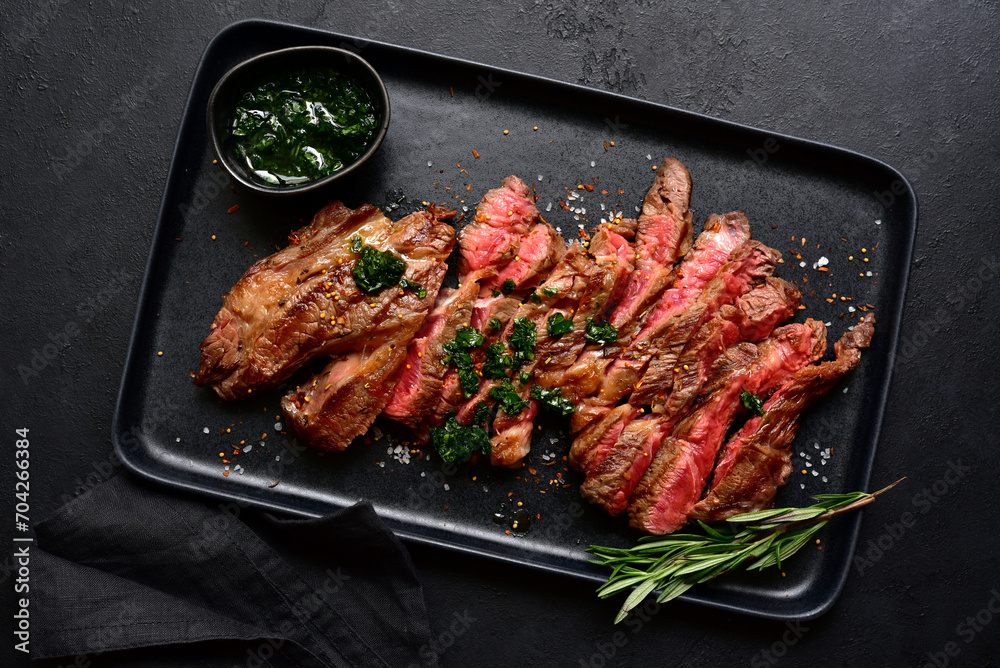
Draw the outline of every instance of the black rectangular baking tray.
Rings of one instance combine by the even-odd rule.
[[[209,389],[194,387],[189,374],[198,366],[200,344],[225,292],[254,260],[284,245],[288,232],[310,216],[320,202],[270,203],[233,192],[220,166],[213,165],[205,129],[205,101],[220,75],[241,60],[270,50],[308,44],[340,46],[361,53],[386,79],[393,116],[384,144],[374,159],[333,194],[353,207],[368,201],[399,217],[431,200],[472,208],[483,192],[513,172],[535,187],[543,215],[572,239],[581,223],[592,229],[605,208],[635,212],[662,156],[675,155],[690,168],[695,186],[691,207],[700,222],[711,212],[746,211],[756,237],[786,254],[781,274],[805,290],[806,315],[829,322],[833,340],[860,315],[848,308],[871,304],[878,320],[875,341],[852,376],[805,417],[795,445],[795,473],[777,499],[783,505],[803,505],[813,493],[867,489],[888,394],[916,229],[917,198],[904,177],[886,164],[851,151],[751,128],[640,100],[467,61],[325,31],[265,21],[245,21],[227,27],[210,42],[199,65],[183,115],[152,242],[114,418],[113,435],[117,455],[133,472],[165,484],[255,506],[313,517],[365,497],[403,539],[600,582],[607,573],[587,561],[587,544],[628,545],[637,538],[621,518],[610,519],[580,501],[573,472],[564,470],[568,440],[557,424],[542,423],[527,469],[510,471],[468,466],[451,467],[407,453],[405,430],[384,421],[344,453],[323,454],[296,447],[276,424],[281,387],[245,403],[220,403]],[[805,619],[820,615],[832,605],[846,580],[861,520],[861,513],[835,521],[824,533],[822,550],[807,549],[779,573],[724,578],[685,594],[689,601],[773,619]],[[509,533],[492,518],[519,500],[535,520],[529,531]],[[558,206],[569,188],[581,194],[584,222]],[[811,268],[823,256],[830,260],[825,274]],[[233,458],[231,445],[255,447]],[[834,454],[822,465],[819,450],[830,447]],[[575,188],[584,182],[596,186],[593,192]],[[231,461],[225,478],[223,456]]]

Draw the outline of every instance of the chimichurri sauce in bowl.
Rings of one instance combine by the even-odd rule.
[[[350,174],[357,173],[376,152],[386,135],[390,118],[389,99],[385,84],[371,65],[352,51],[326,46],[302,46],[268,52],[240,62],[221,77],[209,97],[206,112],[208,139],[218,160],[244,191],[270,197],[283,198],[325,193]]]
[[[330,68],[311,67],[269,79],[243,95],[234,111],[230,131],[235,152],[244,163],[248,172],[263,183],[274,186],[286,186],[307,183],[337,172],[363,154],[377,133],[379,122],[374,104],[366,90],[355,81]]]

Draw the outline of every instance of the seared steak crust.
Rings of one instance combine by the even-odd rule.
[[[221,398],[231,400],[245,397],[254,390],[277,385],[312,358],[376,347],[399,340],[400,331],[410,331],[415,321],[417,328],[433,304],[447,268],[445,261],[454,244],[454,229],[439,221],[455,212],[434,208],[414,213],[395,223],[369,204],[352,211],[336,201],[320,210],[309,225],[295,233],[300,242],[255,263],[223,298],[223,306],[213,321],[210,334],[201,345],[202,357],[195,384],[211,386]],[[413,291],[390,288],[369,296],[357,288],[352,273],[359,256],[349,246],[355,235],[379,250],[391,250],[406,261],[405,278],[427,289],[423,300]]]

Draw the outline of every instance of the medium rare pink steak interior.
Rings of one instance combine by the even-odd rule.
[[[447,462],[487,458],[492,465],[519,469],[530,451],[535,421],[542,412],[556,415],[575,435],[566,458],[583,477],[581,495],[611,516],[627,512],[630,525],[649,534],[671,533],[692,519],[715,521],[769,506],[790,472],[790,447],[802,411],[856,367],[875,330],[870,313],[835,344],[836,360],[816,364],[826,351],[826,326],[815,320],[786,324],[802,307],[800,289],[775,275],[782,254],[751,237],[751,223],[741,211],[710,215],[694,240],[690,172],[675,158],[666,158],[659,167],[636,220],[609,215],[590,236],[569,244],[539,213],[532,190],[513,174],[484,194],[471,218],[457,232],[444,221],[456,213],[432,205],[394,222],[370,204],[352,210],[337,201],[321,209],[288,247],[254,264],[226,295],[203,344],[195,384],[210,386],[221,399],[235,400],[286,381],[312,359],[326,359],[325,369],[299,383],[281,402],[286,421],[303,442],[321,450],[344,450],[381,415],[400,424]],[[449,255],[458,244],[458,287],[442,289]]]

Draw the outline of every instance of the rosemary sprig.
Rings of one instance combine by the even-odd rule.
[[[590,562],[611,568],[612,572],[606,583],[598,589],[598,595],[604,599],[634,586],[615,619],[617,625],[652,592],[659,590],[657,601],[663,603],[675,598],[696,584],[704,583],[739,567],[749,570],[760,570],[772,566],[781,567],[781,562],[797,552],[834,517],[868,505],[879,495],[898,485],[904,478],[874,493],[854,492],[842,494],[822,494],[811,497],[819,503],[801,508],[782,508],[745,513],[731,517],[728,522],[743,526],[739,529],[728,526],[716,529],[698,520],[704,534],[689,533],[642,537],[636,546],[626,549],[591,545],[587,550],[598,557]]]

